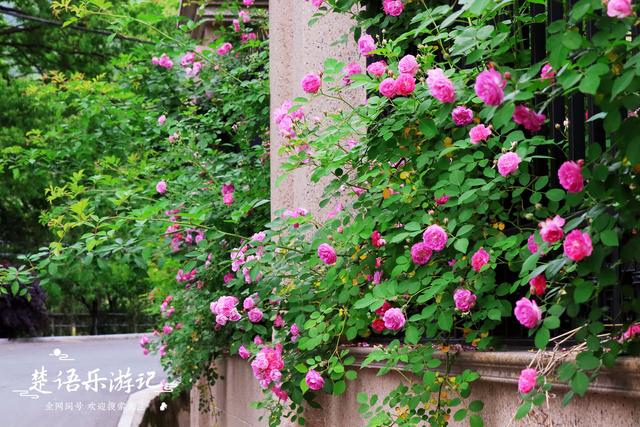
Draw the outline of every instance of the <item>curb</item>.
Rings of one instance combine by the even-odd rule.
[[[6,338],[0,338],[0,344],[5,343],[20,343],[43,342],[60,342],[93,341],[139,338],[146,334],[144,333],[133,333],[131,334],[121,334],[99,335],[66,336],[51,336],[43,337],[21,338],[10,339]]]
[[[141,391],[131,394],[128,399],[118,423],[116,427],[137,427],[141,424],[147,409],[153,400],[163,392],[162,385],[157,385]]]

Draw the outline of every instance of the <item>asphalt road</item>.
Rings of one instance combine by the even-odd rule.
[[[109,427],[116,426],[129,395],[147,387],[158,384],[165,378],[157,356],[144,356],[138,344],[139,336],[108,338],[102,337],[78,340],[67,339],[43,341],[0,341],[0,427]]]

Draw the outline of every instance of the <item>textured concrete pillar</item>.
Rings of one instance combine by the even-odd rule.
[[[313,72],[319,73],[326,58],[331,57],[345,62],[362,61],[353,38],[349,33],[353,23],[346,14],[330,14],[318,20],[311,28],[307,23],[317,10],[308,1],[298,0],[271,0],[269,6],[271,112],[282,105],[283,101],[305,95],[299,83],[306,73]],[[285,208],[304,207],[314,214],[319,213],[318,202],[322,193],[323,185],[310,183],[308,169],[298,169],[276,187],[276,182],[283,159],[277,154],[284,141],[272,119],[271,124],[271,205],[272,213],[279,209]],[[340,102],[323,99],[318,99],[303,108],[308,117],[315,115],[321,115],[323,111],[333,111],[344,106]],[[350,99],[362,101],[365,95],[363,89],[349,94]],[[346,34],[346,43],[333,44]]]

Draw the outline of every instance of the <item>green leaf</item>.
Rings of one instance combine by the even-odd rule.
[[[625,90],[633,80],[635,74],[635,70],[629,70],[615,80],[613,84],[612,90],[612,94],[611,99],[615,98],[619,94]]]
[[[548,343],[550,338],[550,334],[549,330],[545,327],[541,327],[536,333],[535,338],[535,344],[538,349],[544,349]]]
[[[462,408],[464,409],[459,409],[459,410],[455,412],[453,417],[455,421],[461,421],[466,417],[467,413],[467,409]]]
[[[493,308],[494,309],[490,309],[487,314],[488,318],[492,320],[500,320],[501,316],[501,312],[499,309]]]
[[[569,49],[573,50],[577,49],[581,46],[583,38],[577,31],[568,30],[570,31],[565,32],[563,36],[561,41],[563,45]]]
[[[341,380],[334,384],[333,390],[333,394],[338,395],[339,395],[343,394],[346,388],[346,384],[345,381]]]
[[[565,194],[564,190],[560,189],[552,189],[546,192],[546,196],[549,200],[558,202],[559,201],[563,200],[565,196]]]
[[[406,330],[405,333],[405,342],[409,344],[417,344],[419,340],[420,336],[418,328],[417,328],[413,325],[409,325]]]
[[[516,420],[519,420],[523,418],[528,414],[532,407],[532,403],[530,400],[526,400],[519,406],[516,412],[515,417]]]
[[[442,330],[446,331],[450,331],[452,327],[453,323],[453,318],[451,313],[443,311],[439,314],[438,319],[438,325]]]
[[[421,225],[417,222],[414,221],[407,223],[404,228],[408,231],[410,232],[414,232],[422,230],[421,229]]]
[[[554,316],[548,316],[544,321],[544,326],[549,329],[557,329],[560,325],[560,320],[558,317]]]
[[[598,88],[600,84],[600,77],[594,74],[587,74],[581,81],[579,86],[579,90],[584,93],[587,94],[595,95]]]
[[[574,301],[579,304],[587,301],[591,296],[593,292],[594,288],[594,284],[590,281],[583,281],[578,283],[575,289],[574,294]]]
[[[615,230],[611,229],[607,229],[600,233],[600,239],[603,244],[607,246],[614,247],[620,246],[619,245],[618,236]]]
[[[576,362],[578,367],[583,370],[591,370],[595,369],[600,366],[600,359],[596,357],[590,352],[585,352],[579,354],[576,358]]]
[[[588,377],[585,373],[581,372],[577,372],[571,382],[571,387],[573,392],[578,395],[582,397],[586,392],[588,388],[590,382]]]
[[[469,243],[468,239],[464,238],[459,238],[454,241],[454,245],[453,245],[456,250],[462,253],[466,253]]]
[[[483,427],[484,425],[483,419],[478,415],[476,414],[472,414],[469,419],[470,427]]]
[[[470,410],[474,412],[478,412],[482,410],[484,407],[484,403],[480,400],[475,400],[471,402],[468,407],[469,409]]]

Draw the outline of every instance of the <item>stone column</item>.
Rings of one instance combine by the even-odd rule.
[[[308,22],[317,10],[310,2],[301,0],[271,0],[269,6],[271,112],[282,105],[283,101],[305,95],[299,83],[308,72],[321,72],[325,58],[331,57],[345,62],[360,61],[364,62],[359,54],[356,43],[349,33],[354,22],[345,14],[330,14],[318,20],[313,26],[309,27]],[[309,177],[310,172],[308,168],[298,169],[276,186],[276,179],[281,173],[280,166],[284,160],[277,153],[285,140],[280,136],[277,126],[271,118],[271,204],[272,216],[278,209],[304,207],[317,216],[319,209],[318,205],[324,185],[311,183]],[[321,115],[323,111],[334,111],[345,106],[339,102],[326,99],[317,99],[304,107],[307,117]],[[353,92],[352,100],[365,100],[365,94],[363,90]],[[346,34],[346,43],[333,44]]]

